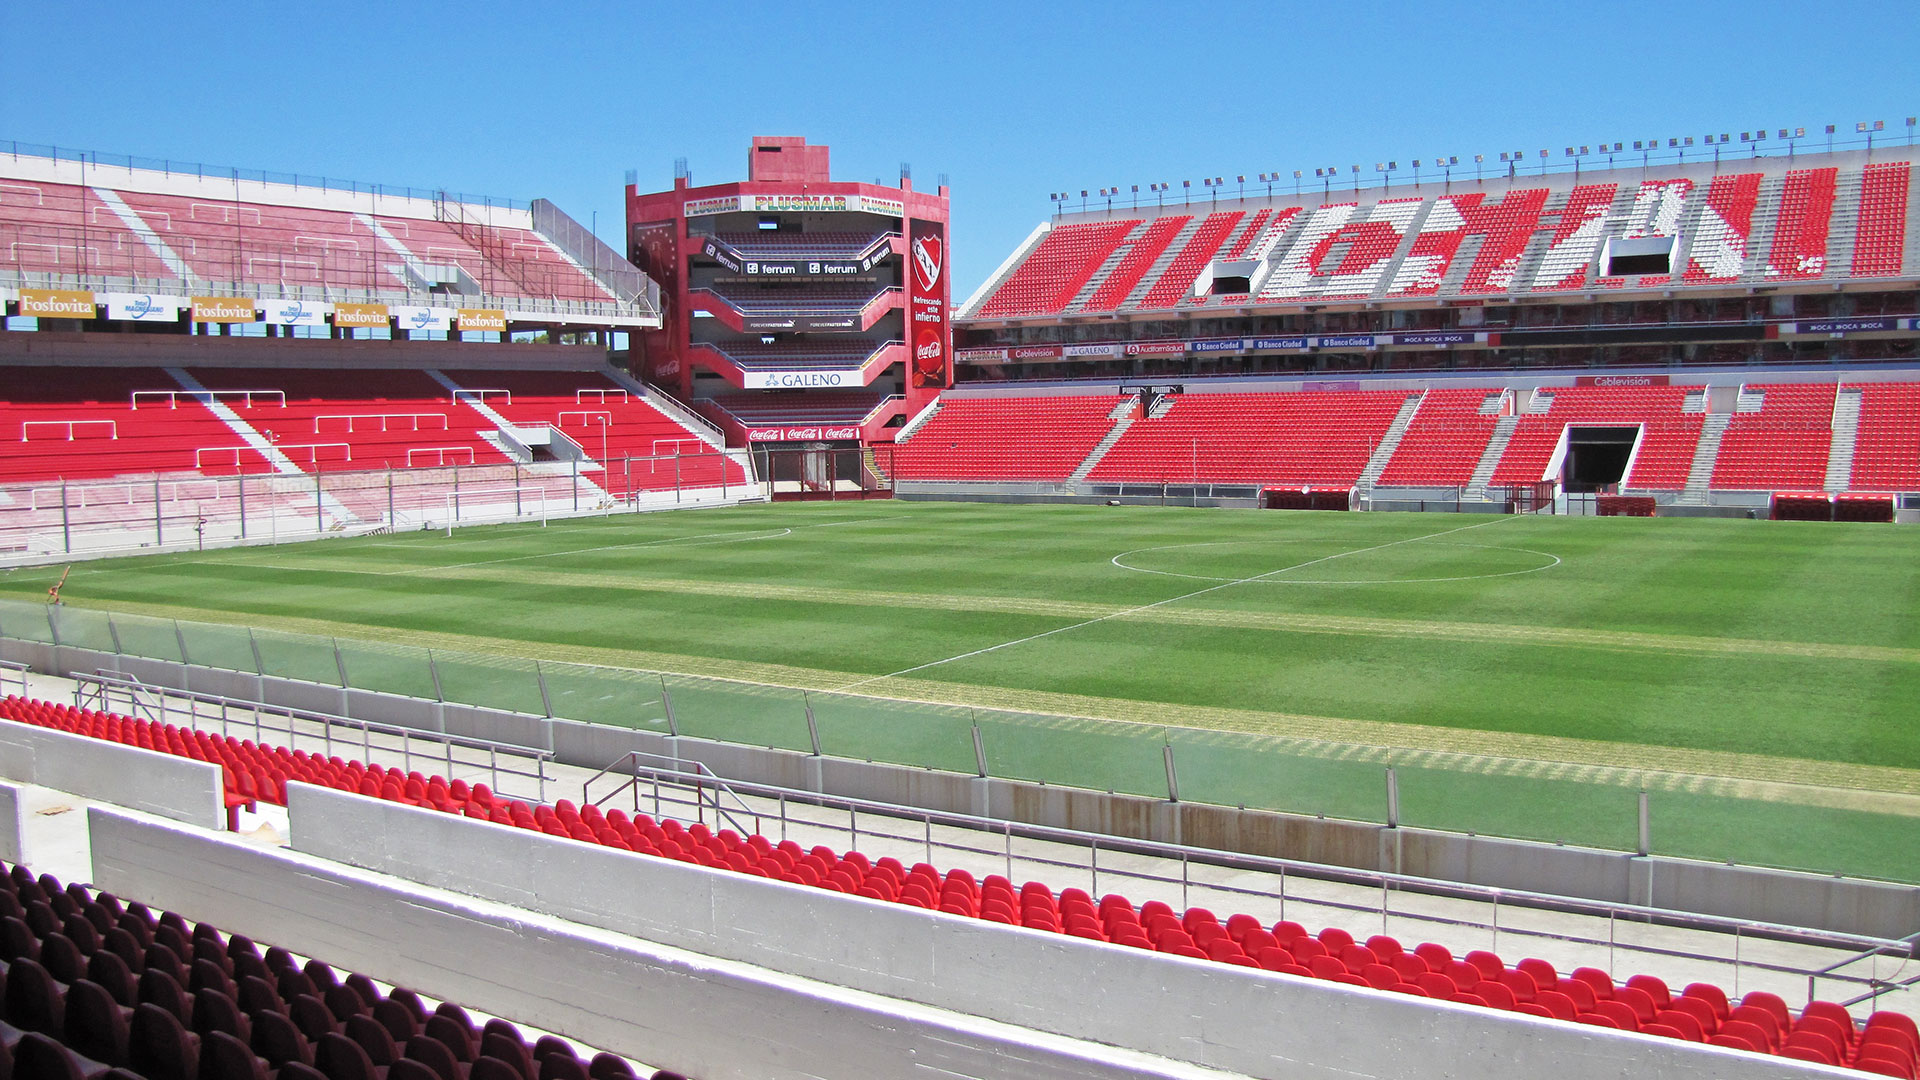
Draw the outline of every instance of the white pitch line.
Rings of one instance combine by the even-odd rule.
[[[1365,553],[1487,526],[1511,519],[1500,517],[1492,520],[1330,555],[1245,578],[1236,579],[1151,603],[1118,611],[1080,622],[904,669],[885,675],[866,678],[836,688],[837,693],[872,683],[924,670],[1118,618],[1128,616],[1242,584],[1256,581],[1351,555]]]

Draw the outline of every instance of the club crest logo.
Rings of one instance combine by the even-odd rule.
[[[940,279],[943,268],[943,244],[940,238],[929,235],[915,239],[912,245],[913,263],[920,291],[933,292]]]

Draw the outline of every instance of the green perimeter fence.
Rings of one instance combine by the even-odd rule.
[[[0,601],[0,636],[348,688],[805,753],[1143,796],[1625,851],[1641,849],[1640,792],[1647,791],[1648,853],[1910,882],[1920,879],[1910,855],[1918,821],[1904,815],[1723,795],[1711,778],[1597,768],[899,700],[698,676],[450,651],[14,601]]]

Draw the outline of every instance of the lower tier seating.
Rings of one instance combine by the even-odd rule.
[[[0,702],[0,717],[219,763],[225,771],[229,804],[251,799],[284,805],[286,783],[301,781],[598,845],[956,915],[1192,958],[1575,1022],[1855,1068],[1914,1080],[1920,1033],[1907,1015],[1881,1010],[1858,1022],[1839,1004],[1814,1000],[1796,1014],[1775,994],[1756,990],[1734,1001],[1718,985],[1693,982],[1676,994],[1660,978],[1639,974],[1617,983],[1609,973],[1585,966],[1563,975],[1542,959],[1524,958],[1510,964],[1493,952],[1475,949],[1459,957],[1438,942],[1407,945],[1384,933],[1357,942],[1346,930],[1328,927],[1315,934],[1286,919],[1269,926],[1246,914],[1219,916],[1200,906],[1177,912],[1159,900],[1137,905],[1115,892],[1096,898],[1076,887],[1057,890],[1037,881],[1017,886],[997,873],[977,880],[968,872],[832,850],[721,830],[560,800],[550,806],[497,797],[486,786],[310,754],[89,710],[10,696]],[[0,954],[17,933],[0,917]]]
[[[637,1074],[625,1058],[603,1053],[584,1061],[566,1040],[549,1035],[530,1041],[509,1021],[494,1018],[479,1025],[454,1002],[429,1011],[419,995],[402,987],[384,991],[366,975],[336,971],[317,958],[302,964],[284,948],[263,947],[248,938],[76,884],[68,885],[15,864],[0,876],[0,1074],[28,1080],[558,1080],[634,1080]],[[653,1080],[682,1080],[665,1070],[649,1074]]]

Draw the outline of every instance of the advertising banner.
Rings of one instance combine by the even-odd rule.
[[[1296,337],[1268,338],[1257,338],[1252,341],[1251,346],[1253,351],[1306,350],[1310,345],[1309,339],[1303,335]]]
[[[856,369],[852,370],[806,371],[743,371],[743,387],[749,389],[857,388],[863,386],[862,371]]]
[[[1372,348],[1376,343],[1374,336],[1370,334],[1356,334],[1352,335],[1341,335],[1321,336],[1313,339],[1314,346],[1320,348],[1348,348],[1355,347]]]
[[[452,309],[414,306],[394,306],[389,309],[400,330],[419,332],[424,331],[448,332],[451,328],[451,321],[454,313]]]
[[[1801,334],[1825,334],[1839,336],[1849,333],[1894,331],[1900,328],[1900,320],[1893,318],[1860,317],[1856,318],[1839,318],[1805,321],[1794,324],[1795,332]]]
[[[23,288],[19,291],[18,314],[23,317],[81,319],[94,319],[96,315],[94,294],[90,291],[34,289]]]
[[[185,297],[148,294],[108,293],[102,299],[108,310],[108,318],[115,320],[151,322],[177,322],[180,311],[190,304]]]
[[[1005,350],[1006,358],[1015,361],[1024,361],[1059,358],[1064,354],[1060,345],[1034,345],[1032,346],[1013,346]]]
[[[1196,353],[1216,353],[1244,351],[1246,340],[1241,338],[1230,338],[1226,339],[1205,339],[1192,341],[1189,346],[1189,351]]]
[[[1600,375],[1598,376],[1579,376],[1575,378],[1575,386],[1600,387],[1662,387],[1670,385],[1670,377],[1666,375]]]
[[[215,297],[197,296],[192,298],[192,321],[203,323],[250,323],[256,320],[257,308],[254,300],[247,298]]]
[[[821,195],[802,193],[755,195],[747,197],[748,209],[763,213],[792,212],[845,212],[851,209],[859,209],[857,196],[852,197],[855,205],[849,206],[849,195]]]
[[[490,331],[504,333],[508,329],[504,309],[463,309],[456,310],[455,319],[460,331]]]
[[[721,267],[731,273],[742,273],[745,260],[734,248],[715,237],[708,236],[701,239],[701,253],[719,263]]]
[[[955,350],[954,359],[959,362],[993,362],[1004,361],[1008,359],[1008,350],[1003,348],[973,348],[967,349]]]
[[[721,213],[734,212],[742,209],[742,199],[738,196],[719,197],[688,201],[683,204],[683,216],[690,218]]]
[[[389,323],[389,309],[386,304],[338,303],[334,305],[333,324],[336,328],[371,328],[387,327]]]
[[[1062,355],[1066,357],[1113,357],[1119,355],[1118,346],[1110,343],[1100,344],[1076,344],[1063,346]]]
[[[325,316],[332,311],[332,304],[307,302],[295,300],[266,300],[259,302],[263,312],[263,321],[272,325],[295,326],[326,326]]]
[[[852,440],[860,438],[861,429],[858,425],[846,426],[787,426],[748,428],[747,434],[748,441],[761,442]]]
[[[1362,383],[1357,380],[1316,380],[1303,382],[1301,386],[1301,392],[1336,392],[1341,393],[1359,391],[1362,387]]]
[[[1469,331],[1435,331],[1402,333],[1391,335],[1392,343],[1398,345],[1449,345],[1475,343],[1476,335]]]
[[[1132,356],[1182,355],[1186,350],[1186,342],[1176,340],[1172,341],[1129,342],[1124,347],[1125,355]]]
[[[912,385],[916,387],[946,387],[951,385],[949,322],[949,304],[950,276],[945,273],[947,258],[943,223],[914,219],[909,226],[906,276],[908,297],[908,343],[911,350],[910,368]]]

